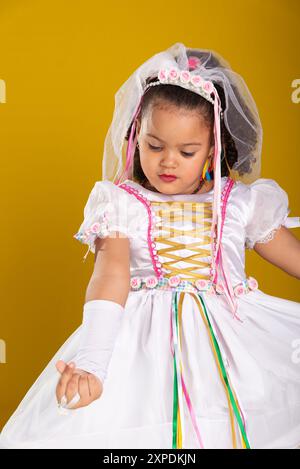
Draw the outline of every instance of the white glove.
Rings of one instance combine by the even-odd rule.
[[[80,347],[74,359],[75,367],[93,374],[97,376],[103,384],[107,374],[107,370],[121,324],[123,313],[125,308],[121,305],[115,302],[108,300],[91,300],[84,304]]]

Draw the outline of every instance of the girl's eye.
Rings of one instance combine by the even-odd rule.
[[[148,144],[150,149],[153,150],[159,150],[162,148],[154,146],[150,144]]]
[[[154,151],[158,151],[161,150],[161,147],[157,147],[150,144],[148,144],[150,149]],[[189,157],[194,156],[195,153],[192,153],[182,152],[183,155]]]
[[[185,156],[194,156],[195,153],[189,153],[183,152],[181,153]]]

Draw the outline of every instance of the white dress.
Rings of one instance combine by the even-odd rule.
[[[227,193],[225,217],[222,234],[222,242],[238,307],[238,318],[234,318],[221,285],[211,283],[209,222],[213,192],[191,195],[166,195],[148,190],[128,179],[120,188],[109,181],[96,182],[84,209],[84,220],[75,236],[93,252],[95,236],[105,237],[109,231],[118,230],[130,238],[131,254],[131,287],[126,304],[121,327],[112,356],[102,396],[88,406],[62,414],[58,411],[55,390],[60,375],[54,366],[58,359],[69,362],[75,357],[80,341],[80,325],[61,347],[29,390],[2,430],[0,444],[3,448],[292,448],[300,446],[300,303],[269,295],[262,291],[253,277],[247,277],[245,270],[245,247],[251,249],[256,241],[267,242],[282,224],[290,228],[300,226],[299,217],[289,217],[288,195],[274,180],[261,178],[249,185],[222,177],[222,194]],[[192,212],[193,216],[182,216],[183,201],[186,213]]]

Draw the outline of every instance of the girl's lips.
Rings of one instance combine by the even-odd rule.
[[[171,182],[177,179],[177,177],[175,176],[169,176],[163,175],[159,175],[159,176],[163,181],[167,182]]]

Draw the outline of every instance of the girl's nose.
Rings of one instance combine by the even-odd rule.
[[[163,151],[161,162],[162,164],[167,166],[174,167],[176,166],[176,158],[177,160],[175,153],[171,151],[165,151],[164,153]]]

